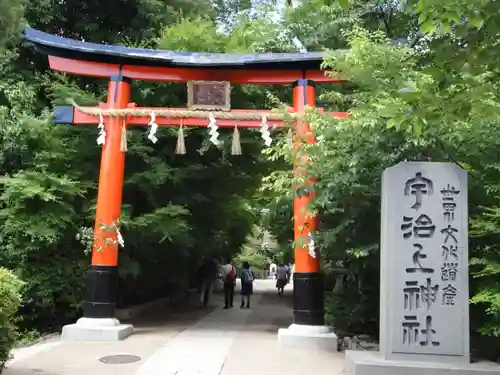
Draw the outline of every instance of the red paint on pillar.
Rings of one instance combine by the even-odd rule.
[[[106,117],[105,122],[106,139],[102,149],[96,212],[95,234],[92,257],[92,265],[116,266],[118,262],[117,232],[108,229],[119,220],[121,212],[125,159],[125,153],[120,151],[122,125],[128,126],[125,117]],[[119,81],[110,81],[108,88],[107,109],[127,108],[130,97],[131,86],[129,82]]]
[[[309,233],[315,231],[317,227],[317,218],[310,215],[309,204],[313,195],[310,194],[305,196],[296,196],[294,199],[294,232],[295,248],[294,252],[295,266],[295,272],[301,273],[316,272],[320,272],[320,263],[319,256],[315,258],[310,256],[307,246]],[[310,107],[315,107],[316,99],[316,91],[314,85],[296,85],[293,90],[293,106],[295,112],[303,112],[306,105]],[[294,137],[294,149],[297,154],[303,143],[314,144],[316,141],[308,122],[297,122]],[[304,174],[308,156],[304,155],[301,159],[295,161],[294,172],[296,175]],[[308,180],[311,184],[314,180]]]

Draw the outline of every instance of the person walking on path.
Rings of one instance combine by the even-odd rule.
[[[232,263],[230,257],[227,261],[227,264],[221,265],[221,272],[224,288],[224,298],[225,300],[224,309],[232,308],[233,306],[234,294],[234,290],[236,282],[237,276],[236,269]]]
[[[207,307],[211,296],[215,280],[217,276],[217,265],[213,259],[209,258],[204,262],[199,271],[201,280],[200,287],[200,302],[203,306]]]
[[[278,290],[278,295],[280,296],[283,294],[284,288],[288,282],[288,268],[282,263],[280,263],[277,269],[277,279],[276,286]]]
[[[272,278],[272,279],[276,279],[276,274],[277,266],[273,261],[269,267],[269,271]]]
[[[253,292],[253,283],[255,279],[255,276],[253,272],[250,268],[250,264],[246,261],[242,264],[243,268],[243,271],[241,275],[241,304],[240,308],[245,308],[245,299],[246,301],[246,308],[250,308],[250,299]]]

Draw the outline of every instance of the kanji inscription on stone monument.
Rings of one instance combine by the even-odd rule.
[[[469,360],[468,263],[467,222],[468,218],[467,203],[467,176],[465,171],[453,164],[444,163],[410,162],[399,164],[386,170],[383,176],[382,190],[381,301],[381,350],[387,359],[410,358],[424,359],[433,356],[449,356],[454,359]]]

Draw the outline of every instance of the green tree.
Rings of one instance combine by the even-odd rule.
[[[25,0],[0,0],[0,53],[4,52],[5,47],[17,38],[21,28],[24,12]]]

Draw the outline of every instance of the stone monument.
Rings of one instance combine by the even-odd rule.
[[[415,374],[423,375],[460,374],[500,374],[500,366],[492,363],[470,363],[469,335],[468,232],[467,172],[454,164],[423,162],[403,162],[384,171],[382,179],[380,323],[380,352],[346,351],[346,364],[345,373],[351,375],[392,375]]]

